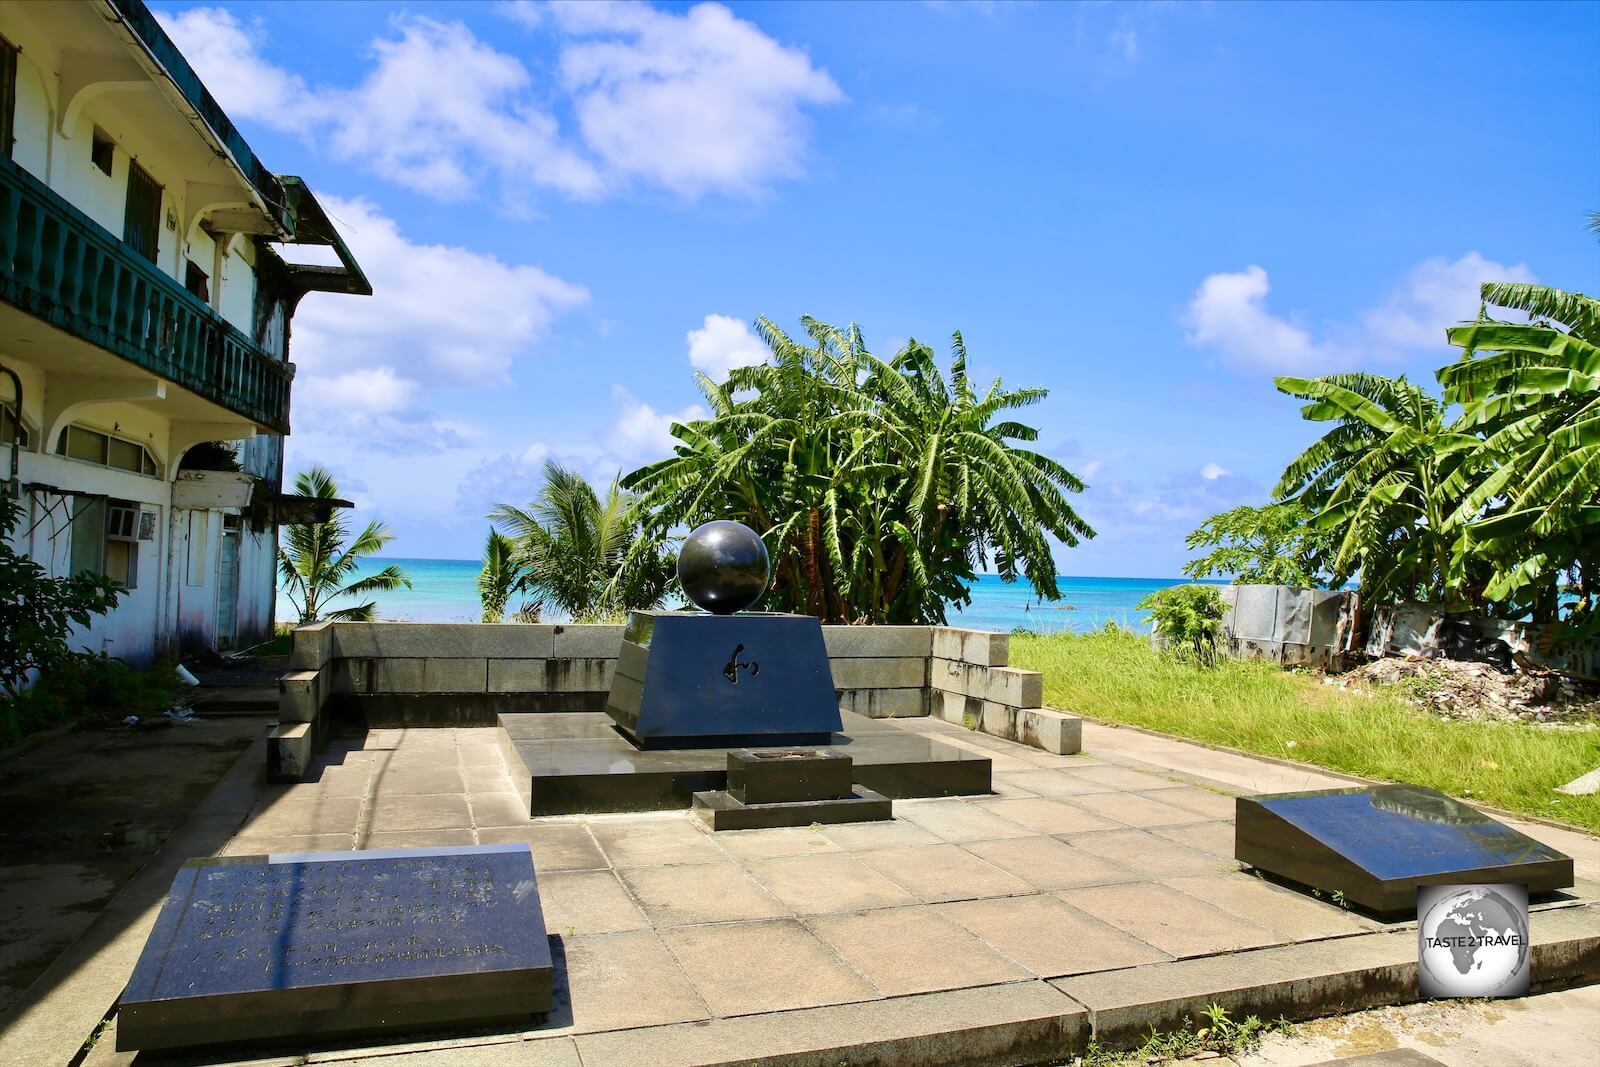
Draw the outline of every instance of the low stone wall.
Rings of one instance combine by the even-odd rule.
[[[278,780],[299,779],[336,719],[355,727],[418,724],[492,725],[500,712],[600,712],[611,686],[623,633],[622,625],[443,624],[323,622],[295,629],[289,671],[280,681],[280,723],[269,742],[269,771]],[[1005,666],[1009,643],[1006,635],[928,626],[823,626],[824,641],[841,708],[872,718],[924,716],[936,711],[950,719],[950,695],[959,694],[963,702],[952,721],[963,722],[969,709],[979,717],[975,728],[1061,751],[1049,725],[1022,727],[1014,711],[1040,707],[1042,676]]]
[[[1059,754],[1081,751],[1081,718],[1043,706],[1043,674],[1009,666],[1009,634],[936,627],[933,632],[929,677],[931,713],[949,722]]]

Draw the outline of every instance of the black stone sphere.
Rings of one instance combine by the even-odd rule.
[[[735,521],[715,520],[697,527],[686,538],[678,556],[677,575],[684,592],[695,605],[714,614],[726,615],[747,609],[756,603],[766,590],[770,573],[769,557],[762,539],[750,528]]]

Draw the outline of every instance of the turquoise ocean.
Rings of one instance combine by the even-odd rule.
[[[1101,628],[1109,621],[1128,627],[1145,627],[1148,621],[1135,605],[1149,592],[1186,581],[1180,578],[1164,579],[1095,577],[1061,577],[1057,583],[1063,595],[1061,601],[1037,603],[1026,583],[1006,583],[996,575],[984,574],[972,588],[972,604],[961,611],[950,610],[950,625],[1005,632],[1020,628],[1040,632],[1074,631],[1084,632]],[[420,622],[477,622],[481,616],[475,581],[481,565],[478,561],[382,557],[366,563],[358,573],[367,574],[390,563],[398,564],[413,582],[413,589],[376,595],[379,618]],[[280,590],[276,617],[285,621],[296,619],[297,614]],[[337,600],[330,607],[344,606],[354,601]]]

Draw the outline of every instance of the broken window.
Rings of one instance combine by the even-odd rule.
[[[208,276],[194,261],[188,259],[186,268],[185,287],[189,292],[201,300],[209,303]]]
[[[107,134],[95,127],[91,144],[91,162],[107,176],[112,175],[114,156],[114,144]]]

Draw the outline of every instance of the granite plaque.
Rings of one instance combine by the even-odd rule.
[[[1433,789],[1408,784],[1239,797],[1236,806],[1236,859],[1259,870],[1331,894],[1384,916],[1414,912],[1418,888],[1428,884],[1524,883],[1533,896],[1574,885],[1572,858]]]
[[[325,1038],[340,1035],[525,1021],[552,1006],[552,962],[529,848],[525,844],[354,852],[304,853],[194,860],[180,870],[118,1005],[117,1049],[163,1049],[223,1043]]]
[[[606,711],[626,737],[640,748],[730,747],[740,745],[827,744],[843,724],[818,618],[778,613],[701,614],[696,612],[636,611],[629,615]]]

